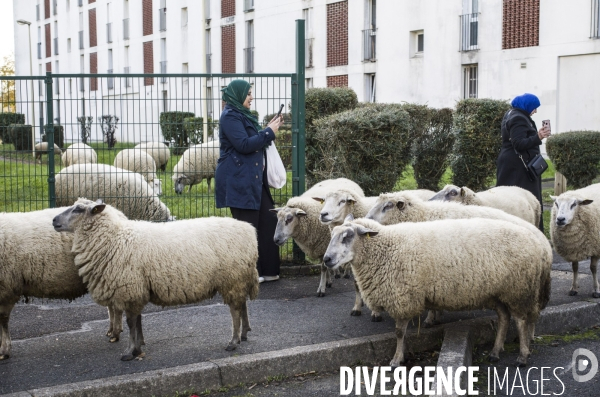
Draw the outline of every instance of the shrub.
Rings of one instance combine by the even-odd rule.
[[[170,142],[174,141],[173,153],[176,155],[181,155],[189,145],[189,140],[183,126],[183,122],[185,118],[194,117],[195,113],[188,112],[172,111],[170,112],[162,112],[160,115],[159,121],[162,133],[165,139]]]
[[[431,116],[428,130],[413,143],[413,166],[415,178],[418,188],[436,191],[440,189],[439,183],[449,163],[449,156],[456,138],[452,132],[453,114],[452,109],[446,108],[441,109],[430,109]]]
[[[591,184],[593,180],[600,174],[600,132],[596,131],[571,131],[550,136],[547,140],[546,149],[548,154],[557,171],[563,174],[567,180],[567,184],[576,189],[582,188]]]
[[[115,135],[117,127],[118,128],[117,124],[119,121],[119,117],[115,116],[108,114],[110,115],[103,115],[97,118],[100,123],[101,123],[101,127],[103,132],[104,139],[103,140],[107,143],[109,148],[113,148],[117,142]]]
[[[62,149],[63,147],[64,149],[64,127],[61,125],[53,125],[54,144],[55,144]],[[42,136],[42,142],[47,142],[47,136],[45,132]],[[48,124],[44,126],[44,132],[48,128]]]
[[[451,164],[453,175],[453,184],[460,186],[466,186],[475,191],[483,190],[490,184],[496,173],[496,162],[501,146],[501,121],[504,115],[511,107],[509,103],[505,101],[489,99],[464,99],[457,103],[453,124],[456,139],[453,149]]]
[[[391,191],[397,180],[410,160],[410,156],[403,156],[398,153],[409,153],[412,141],[410,135],[410,119],[408,113],[398,105],[387,105],[377,104],[377,106],[362,107],[329,116],[315,121],[315,140],[320,151],[318,155],[319,161],[315,168],[315,177],[319,180],[330,178],[347,177],[360,185],[367,195],[376,195],[382,192]]]
[[[0,115],[0,137],[4,143],[11,143],[11,139],[10,134],[8,127],[12,124],[21,124],[21,125],[25,124],[25,118],[24,114],[18,113],[6,112],[2,112]]]
[[[282,111],[283,121],[284,119],[284,124],[291,125],[292,121],[292,117],[291,113],[283,113]],[[273,114],[267,114],[263,119],[262,125],[265,126],[275,117],[276,113],[271,113]]]
[[[292,169],[292,133],[290,129],[286,128],[279,128],[276,137],[275,143],[279,154],[286,169]]]
[[[188,117],[183,120],[183,128],[189,140],[193,144],[199,144],[203,143],[203,122],[204,122],[202,117]]]
[[[13,143],[15,150],[22,151],[33,151],[32,138],[32,125],[16,124],[12,124],[8,126],[10,141]]]
[[[91,135],[91,125],[93,122],[93,117],[89,116],[81,116],[76,118],[80,125],[80,135],[82,143],[87,144],[87,142]]]

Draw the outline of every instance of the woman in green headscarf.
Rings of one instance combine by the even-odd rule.
[[[222,99],[226,104],[219,121],[220,156],[215,175],[216,186],[215,191],[217,208],[229,207],[234,218],[251,223],[257,230],[259,257],[257,264],[260,282],[278,280],[280,263],[279,250],[273,241],[273,237],[277,221],[276,215],[268,211],[273,208],[274,201],[271,196],[266,175],[268,165],[266,162],[265,149],[275,138],[275,134],[283,122],[283,117],[274,118],[265,129],[261,130],[257,119],[249,112],[253,98],[251,85],[245,80],[233,80],[226,88],[222,89]]]

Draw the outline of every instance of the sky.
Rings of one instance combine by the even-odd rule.
[[[13,0],[0,0],[0,62],[7,55],[14,53],[14,26],[15,22],[13,20]],[[22,28],[26,29],[26,25]]]

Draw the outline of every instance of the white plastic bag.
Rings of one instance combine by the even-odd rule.
[[[279,189],[283,187],[286,183],[287,174],[283,163],[274,143],[275,142],[271,142],[266,151],[267,165],[267,173],[268,183],[270,187]]]

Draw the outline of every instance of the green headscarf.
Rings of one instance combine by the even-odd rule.
[[[247,116],[254,125],[258,132],[261,128],[256,117],[250,112],[250,110],[243,106],[251,86],[246,80],[237,79],[230,82],[228,86],[222,89],[222,100],[235,108]]]

